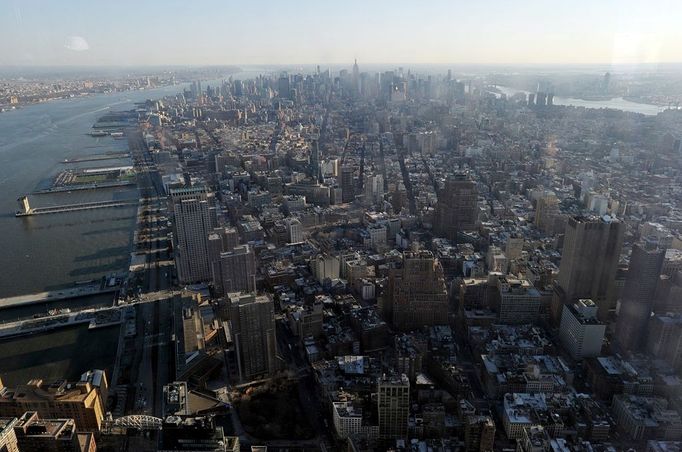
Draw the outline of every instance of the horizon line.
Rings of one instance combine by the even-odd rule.
[[[319,62],[263,63],[210,63],[206,64],[194,63],[171,63],[149,64],[112,64],[108,63],[80,64],[4,64],[0,66],[0,73],[5,69],[16,68],[162,68],[166,67],[173,68],[225,68],[229,67],[241,69],[247,67],[310,66],[314,67],[326,65],[331,66],[353,65],[353,60],[346,62]],[[357,65],[384,66],[405,66],[409,65],[418,66],[514,66],[522,67],[529,66],[612,66],[621,66],[630,67],[635,66],[682,65],[682,61],[636,62],[541,62],[419,62],[385,62],[359,61]]]

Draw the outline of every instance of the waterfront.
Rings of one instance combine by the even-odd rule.
[[[614,98],[607,100],[586,100],[574,98],[567,98],[555,96],[553,100],[554,105],[582,107],[589,108],[607,108],[620,110],[628,112],[640,113],[645,115],[654,116],[665,109],[663,107],[647,104],[632,102],[622,98]],[[496,85],[497,89],[502,93],[509,96],[519,93],[529,94],[531,92],[523,90],[500,85]]]
[[[127,152],[127,142],[106,137],[92,137],[87,134],[94,122],[107,111],[130,109],[135,103],[150,98],[157,98],[181,92],[183,85],[147,90],[97,95],[47,102],[0,114],[0,231],[0,248],[4,251],[0,256],[0,297],[5,297],[66,287],[76,282],[88,280],[127,269],[137,206],[86,211],[22,218],[15,218],[18,197],[47,186],[50,178],[65,168],[62,160],[111,152]],[[86,202],[119,200],[138,196],[136,187],[131,186],[109,189],[30,196],[31,205],[35,207]],[[68,167],[98,166],[92,162],[81,162]],[[129,159],[108,161],[113,165],[130,163]]]
[[[56,330],[0,340],[0,366],[3,383],[12,386],[25,383],[33,378],[41,378],[48,382],[59,379],[78,380],[81,374],[90,369],[103,369],[107,371],[107,375],[111,375],[116,355],[119,329],[118,325],[88,330],[88,323],[57,329]]]

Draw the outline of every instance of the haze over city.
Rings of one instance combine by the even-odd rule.
[[[537,0],[508,1],[492,0],[478,2],[437,0],[424,2],[351,0],[341,3],[305,0],[293,2],[251,1],[121,1],[111,2],[67,1],[51,2],[3,0],[0,4],[0,65],[105,65],[128,66],[151,65],[207,65],[340,64],[357,59],[365,63],[478,64],[618,64],[636,65],[643,63],[682,62],[682,31],[679,26],[682,4],[674,0],[657,0],[646,2],[627,0],[552,2]]]
[[[682,445],[682,2],[669,0],[366,1],[0,1],[0,452],[514,452],[681,452]]]

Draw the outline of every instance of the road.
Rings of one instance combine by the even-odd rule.
[[[125,413],[147,414],[161,417],[162,413],[163,386],[174,379],[172,362],[173,350],[171,324],[172,301],[175,292],[171,290],[174,274],[174,267],[170,252],[170,232],[168,223],[166,199],[159,174],[147,149],[141,134],[138,130],[127,130],[129,146],[138,177],[138,186],[140,193],[140,207],[138,211],[136,241],[134,245],[137,254],[144,255],[144,267],[141,272],[134,272],[128,281],[124,298],[135,303],[136,317],[136,336],[123,339],[122,351],[130,355],[119,361],[127,362],[129,367],[123,373],[128,375],[129,389]]]

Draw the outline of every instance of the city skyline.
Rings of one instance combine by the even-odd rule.
[[[0,66],[100,66],[312,64],[340,64],[356,59],[373,64],[594,64],[633,65],[682,62],[681,33],[674,26],[682,11],[682,6],[670,0],[589,3],[584,1],[563,5],[550,5],[536,1],[508,4],[496,0],[480,4],[436,1],[417,6],[402,2],[374,2],[366,4],[351,0],[342,9],[306,1],[292,6],[264,1],[244,3],[201,2],[190,8],[181,2],[99,3],[68,1],[53,5],[11,1],[0,2],[0,39],[8,45],[0,51]]]
[[[668,0],[549,4],[540,0],[408,3],[404,1],[290,2],[147,1],[38,3],[33,0],[0,0],[0,267],[0,451],[312,451],[494,452],[682,451],[682,105],[681,6]]]

